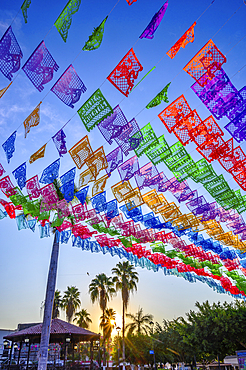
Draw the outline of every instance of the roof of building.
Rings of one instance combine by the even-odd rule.
[[[86,341],[95,340],[99,339],[100,335],[85,329],[69,323],[59,319],[53,319],[51,323],[50,339],[50,343],[55,343],[64,341],[66,337],[70,337],[72,342]],[[25,338],[29,338],[30,342],[35,343],[39,343],[40,341],[42,326],[42,324],[37,324],[37,325],[12,333],[4,337],[4,338],[9,340],[18,342],[20,341],[24,341]]]

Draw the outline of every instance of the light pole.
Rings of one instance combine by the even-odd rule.
[[[120,370],[120,361],[119,350],[119,333],[121,329],[118,325],[116,328],[118,336],[118,340],[117,342],[118,346],[117,344],[118,349],[117,347],[118,353],[118,370]]]
[[[152,349],[153,353],[154,365],[154,369],[157,370],[156,367],[155,353],[154,348],[153,333],[154,335],[154,322],[152,321],[151,320],[149,324],[151,325],[152,329]]]

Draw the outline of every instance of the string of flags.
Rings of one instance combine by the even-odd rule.
[[[184,96],[179,97],[158,115],[169,132],[173,132],[180,141],[169,147],[164,135],[158,138],[149,123],[140,129],[135,118],[128,121],[118,104],[113,110],[99,89],[77,111],[88,132],[97,126],[108,144],[116,142],[118,147],[106,155],[103,146],[93,151],[87,135],[67,151],[65,135],[62,127],[52,138],[60,157],[68,152],[76,166],[59,177],[60,158],[45,169],[39,180],[37,175],[27,180],[26,161],[12,172],[18,187],[13,186],[9,175],[0,179],[0,189],[10,201],[0,200],[5,211],[0,210],[0,220],[8,216],[12,219],[16,219],[18,230],[29,228],[33,231],[39,221],[40,238],[50,236],[51,226],[60,231],[61,242],[67,242],[72,235],[72,245],[93,252],[117,254],[120,258],[124,257],[141,266],[154,269],[162,268],[165,274],[174,274],[190,281],[201,280],[220,292],[227,292],[242,299],[246,293],[245,279],[246,269],[245,254],[246,226],[240,213],[245,212],[246,198],[240,192],[231,190],[222,175],[218,176],[209,163],[217,158],[225,170],[232,174],[243,190],[245,186],[244,152],[239,146],[234,149],[232,138],[226,142],[222,140],[223,132],[212,116],[202,121],[196,111],[191,109]],[[239,143],[244,134],[242,125],[245,106],[244,88],[239,91],[232,85],[222,66],[226,59],[211,39],[184,68],[196,81],[192,88],[216,118],[225,116],[236,119]],[[43,91],[43,85],[51,80],[59,68],[42,41],[23,67],[24,72],[39,91]],[[128,96],[133,89],[135,80],[143,68],[131,48],[107,78],[123,95]],[[71,108],[87,89],[71,64],[50,90]],[[0,63],[0,70],[10,81],[14,72],[20,69],[21,51],[12,31],[8,29],[8,35],[0,40],[0,48],[9,52],[11,64]],[[55,24],[65,42],[73,14],[78,11],[80,1],[69,1]],[[152,38],[167,8],[167,1],[154,17],[139,38]],[[222,207],[215,202],[209,204],[203,196],[198,196],[197,190],[192,191],[186,181],[188,177],[203,184],[206,189]],[[101,36],[106,21],[106,17],[86,43],[83,50],[93,50],[101,45]],[[194,23],[168,53],[172,59],[181,47],[194,40]],[[112,172],[117,170],[122,181],[111,188],[115,198],[107,203],[106,183]],[[40,103],[24,122],[25,135],[40,122]],[[2,145],[9,163],[15,150],[16,130]],[[146,106],[147,110],[164,102],[169,103],[167,95],[169,84]],[[182,214],[175,202],[168,202],[162,193],[169,190],[180,203],[185,201],[190,213]],[[194,142],[203,159],[195,163],[184,147],[190,140]],[[174,179],[167,179],[163,172],[159,173],[156,165],[164,162],[174,175]],[[30,157],[29,164],[45,155],[46,143]],[[75,185],[76,167],[80,169],[86,164],[88,169],[79,174],[79,191]],[[90,183],[92,183],[91,210],[87,206],[86,201]],[[138,158],[144,154],[151,161],[140,168]],[[109,239],[106,235],[111,228],[111,233],[119,232],[118,239]],[[143,215],[141,205],[147,205],[152,211]],[[225,222],[230,231],[225,233],[219,222]],[[205,230],[211,236],[208,240],[198,233]],[[123,153],[126,157],[132,150],[135,155],[123,162]],[[129,181],[134,177],[137,187],[133,189]],[[191,243],[188,247],[181,237],[185,235]],[[165,243],[173,246],[173,251],[166,251]],[[92,231],[81,222],[86,222],[97,231]],[[152,190],[142,195],[141,190],[148,187]],[[0,164],[0,178],[6,172]],[[98,178],[99,173],[104,170],[107,174]],[[19,53],[14,62],[13,50]],[[145,243],[156,243],[147,249]],[[28,196],[21,193],[25,186]],[[123,214],[130,221],[124,222]],[[171,230],[167,235],[163,229]],[[95,236],[96,242],[89,240]],[[26,10],[31,2],[26,3]],[[135,2],[128,0],[129,5]],[[124,206],[118,206],[123,201]],[[229,248],[222,245],[234,246]]]

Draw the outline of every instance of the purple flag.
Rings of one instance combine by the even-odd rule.
[[[167,0],[157,13],[155,13],[155,14],[150,22],[146,28],[143,32],[143,33],[138,37],[142,39],[143,38],[152,39],[154,38],[154,34],[160,24],[168,6],[168,2]]]
[[[57,97],[67,105],[71,107],[71,108],[75,108],[74,107],[73,103],[75,103],[79,101],[82,92],[83,94],[87,89],[83,82],[82,81],[77,74],[73,66],[71,64],[67,69],[51,89],[52,92],[57,95]]]
[[[53,79],[53,75],[54,71],[58,71],[59,67],[49,52],[45,45],[44,41],[42,41],[35,50],[22,68],[25,73],[30,80],[33,84],[40,92],[44,89],[43,85],[49,82]]]
[[[138,158],[137,156],[133,156],[133,157],[129,159],[118,167],[118,171],[120,175],[121,179],[122,182],[127,181],[133,177],[135,173],[139,170],[139,165]]]
[[[109,177],[113,171],[117,168],[119,164],[123,162],[123,155],[122,151],[120,147],[118,147],[107,155],[106,158],[107,159],[108,167],[105,169],[108,175]]]
[[[12,172],[21,190],[25,187],[26,183],[26,162],[25,162],[17,168]]]
[[[17,72],[20,68],[20,61],[23,56],[22,52],[13,32],[11,26],[10,26],[5,33],[0,41],[0,70],[6,78],[8,78],[11,82],[13,75],[13,73]]]
[[[58,152],[60,156],[61,158],[62,156],[62,155],[67,153],[66,142],[65,138],[67,137],[62,129],[56,133],[52,138]]]
[[[160,174],[159,173],[157,169],[152,163],[151,161],[144,166],[139,169],[134,175],[136,183],[140,190],[147,186],[155,184],[158,182],[158,178],[156,177]],[[159,181],[161,181],[161,176],[159,176]]]
[[[122,133],[123,129],[127,126],[128,122],[126,118],[119,105],[118,105],[113,109],[113,113],[98,124],[98,127],[100,131],[109,144],[111,145],[113,141],[111,140],[116,138]]]

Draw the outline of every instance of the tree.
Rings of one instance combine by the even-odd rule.
[[[137,291],[138,274],[135,270],[134,266],[127,261],[122,262],[124,263],[119,262],[116,267],[112,269],[112,273],[116,276],[113,277],[114,284],[115,282],[116,291],[121,291],[123,308],[122,313],[122,352],[123,362],[125,362],[125,312],[128,306],[131,292]]]
[[[82,310],[76,313],[75,314],[75,318],[73,319],[79,327],[87,329],[88,327],[89,329],[89,324],[93,322],[92,321],[90,317],[89,318],[90,314],[89,314],[86,309],[82,309]]]
[[[116,311],[111,308],[106,308],[105,313],[105,317],[103,317],[103,315],[100,317],[101,321],[100,326],[103,330],[103,336],[107,342],[107,347],[108,355],[110,352],[109,347],[110,349],[110,343],[112,331],[115,326]]]
[[[65,290],[64,295],[62,301],[62,305],[63,309],[65,309],[68,322],[70,323],[75,312],[78,307],[80,306],[81,302],[79,298],[80,293],[77,287],[73,286],[69,287],[68,285],[66,292]]]
[[[58,290],[56,290],[55,293],[53,305],[52,314],[52,319],[58,318],[60,314],[59,307],[60,309],[62,305],[62,301],[61,292]]]
[[[91,282],[89,286],[89,292],[91,300],[93,304],[97,301],[99,302],[100,309],[102,310],[103,323],[105,323],[105,312],[109,299],[114,295],[116,291],[115,292],[114,284],[111,277],[107,277],[104,273],[103,273],[96,275],[96,276]],[[105,337],[103,341],[104,353],[104,367],[106,364],[106,356],[105,341]]]
[[[129,323],[126,325],[126,329],[128,329],[130,333],[137,332],[137,334],[147,334],[151,333],[151,323],[153,319],[153,315],[149,314],[143,314],[143,309],[141,308],[139,308],[137,313],[135,315],[130,313],[125,315],[127,316],[126,317],[131,319],[133,323]]]
[[[112,331],[115,325],[116,311],[111,308],[107,308],[105,311],[105,316],[101,315],[100,320],[101,318],[100,326],[103,330],[103,335],[105,338],[106,339],[110,339],[111,337]]]

